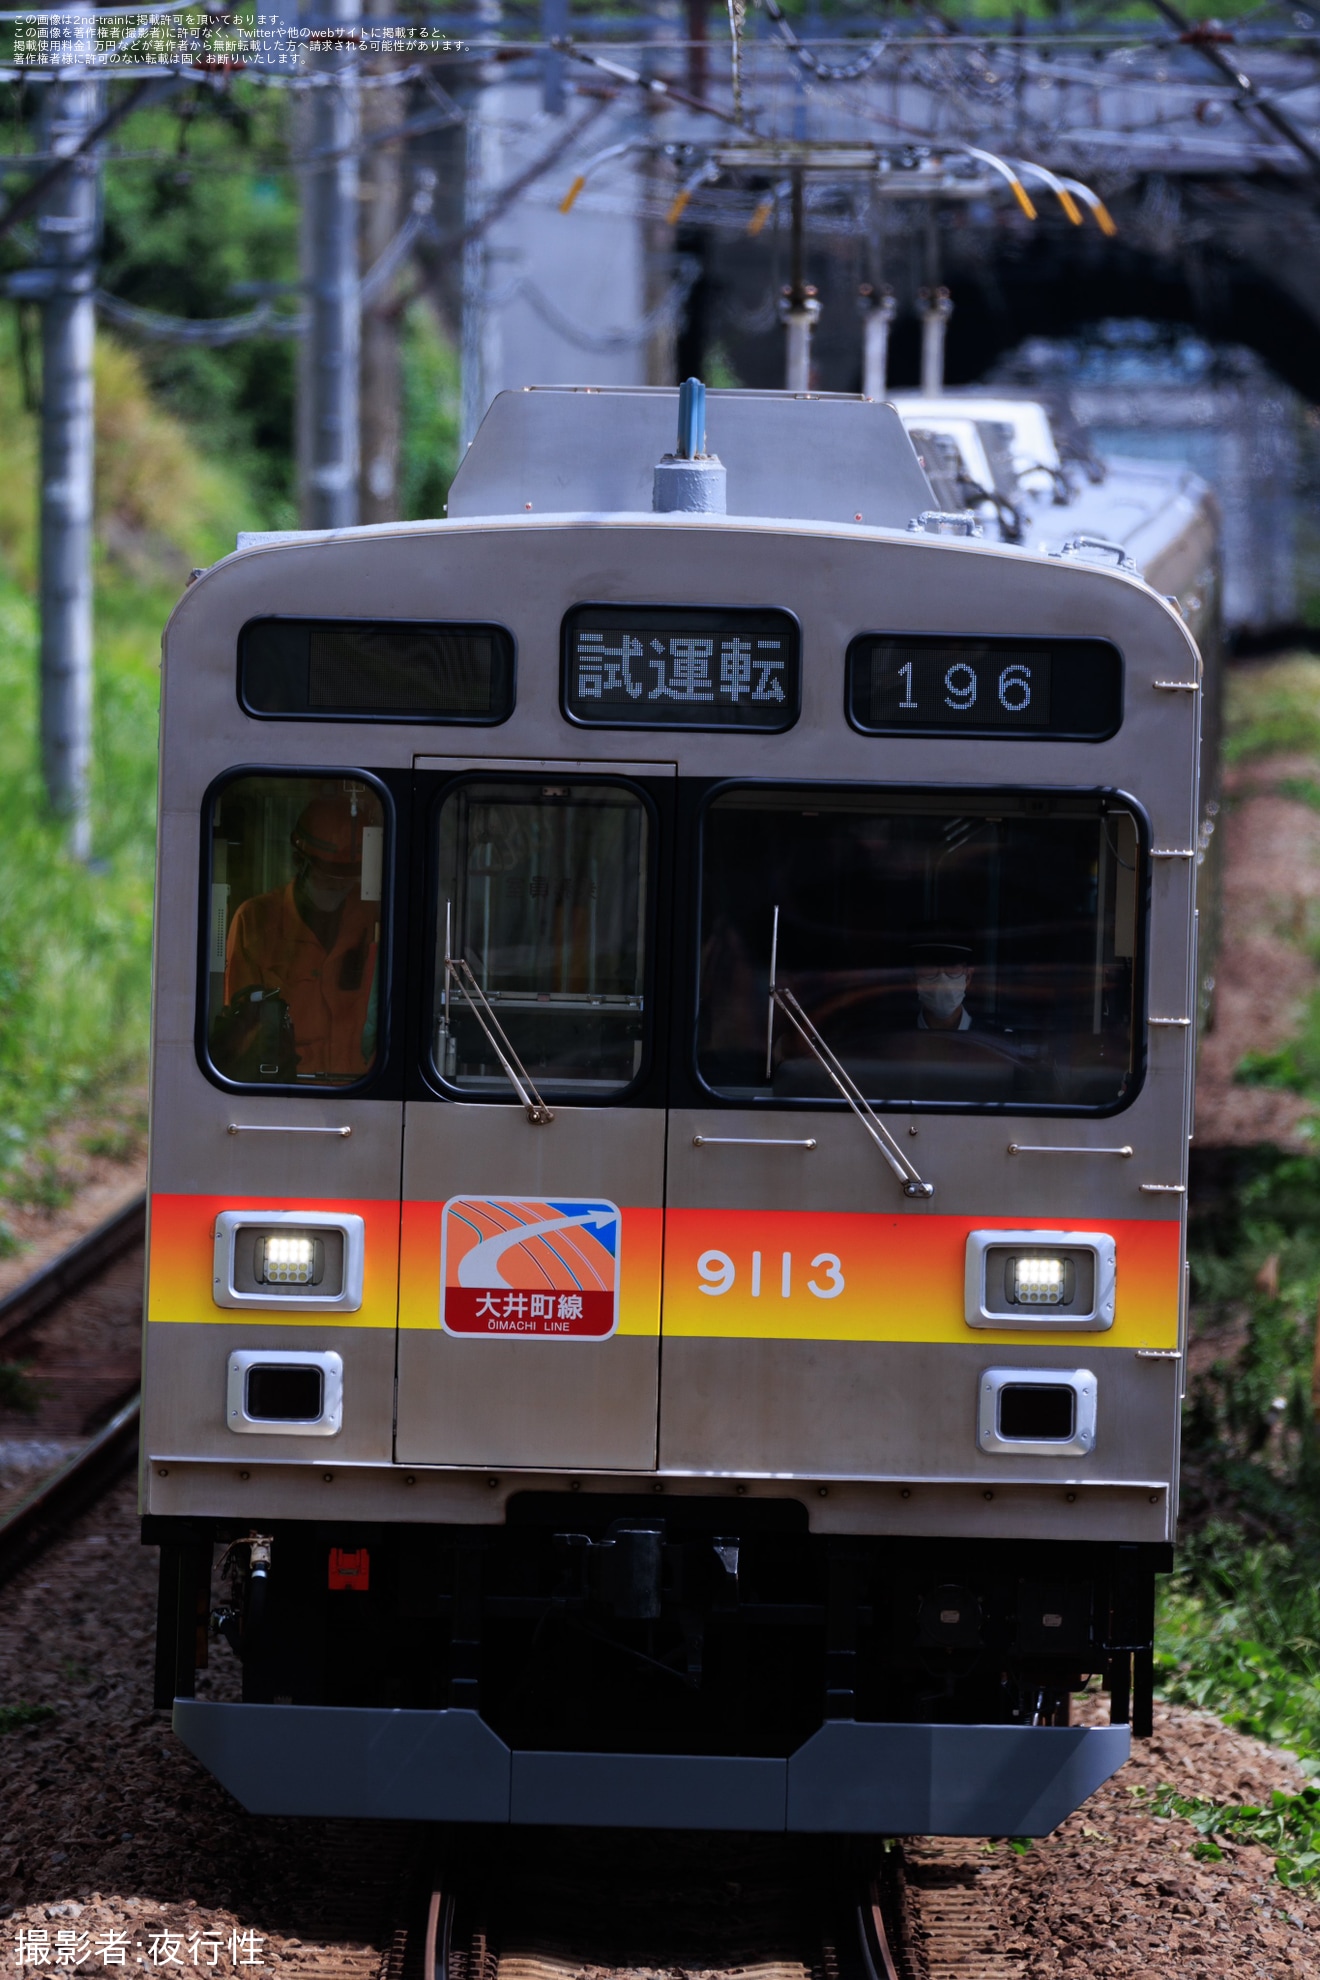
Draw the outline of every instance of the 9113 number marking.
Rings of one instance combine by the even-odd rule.
[[[706,1295],[718,1298],[733,1289],[738,1279],[738,1267],[728,1252],[709,1248],[697,1259],[697,1270],[700,1282],[699,1290]],[[818,1300],[836,1299],[845,1289],[846,1284],[839,1255],[824,1251],[815,1255],[810,1262],[811,1273],[820,1275],[805,1278],[806,1291]],[[794,1271],[792,1252],[786,1250],[780,1254],[779,1296],[787,1300],[793,1296]],[[756,1298],[762,1295],[763,1253],[757,1249],[750,1254],[749,1283],[751,1297]]]

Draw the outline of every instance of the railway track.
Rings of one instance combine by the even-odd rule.
[[[380,1980],[658,1980],[915,1980],[1020,1980],[1024,1947],[1010,1943],[1004,1904],[1012,1859],[976,1840],[912,1839],[878,1850],[873,1843],[837,1862],[837,1843],[814,1849],[800,1839],[623,1837],[584,1832],[538,1833],[475,1861],[464,1850],[415,1914],[416,1930],[398,1932],[382,1964]],[[589,1872],[573,1859],[584,1852],[596,1859]]]
[[[28,1401],[0,1411],[0,1584],[40,1552],[133,1461],[138,1446],[140,1321],[145,1198],[137,1197],[0,1300],[0,1362],[19,1374],[16,1388]]]
[[[899,1851],[890,1849],[869,1871],[861,1866],[873,1857],[800,1838],[563,1830],[514,1833],[475,1853],[464,1838],[446,1856],[446,1871],[414,1913],[416,1932],[397,1935],[382,1967],[381,1980],[658,1980],[927,1980],[906,1942]]]

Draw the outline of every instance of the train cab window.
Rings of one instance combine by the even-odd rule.
[[[703,825],[698,1070],[707,1087],[732,1100],[820,1101],[839,1097],[824,1057],[780,1009],[767,1045],[771,950],[776,943],[776,981],[791,991],[818,1034],[872,1102],[1101,1110],[1117,1108],[1134,1095],[1140,838],[1134,813],[1108,799],[1027,793],[953,804],[947,792],[927,795],[762,787],[726,790],[711,801]]]
[[[470,1095],[508,1098],[510,1082],[501,1064],[502,1036],[543,1095],[572,1092],[599,1099],[627,1088],[642,1069],[651,819],[642,798],[624,786],[568,782],[476,781],[460,785],[441,804],[438,828],[437,942],[432,1040],[435,1071],[446,1084]]]
[[[205,1040],[211,1066],[226,1079],[252,1086],[339,1087],[361,1081],[373,1071],[378,1055],[381,918],[386,846],[384,799],[372,783],[349,776],[245,775],[229,780],[212,799],[209,823],[211,854]]]

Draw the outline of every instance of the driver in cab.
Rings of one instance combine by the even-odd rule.
[[[293,879],[247,901],[237,909],[227,934],[224,986],[228,1036],[220,1069],[235,1077],[359,1079],[369,1070],[375,1055],[375,981],[379,933],[379,903],[362,899],[363,834],[370,820],[361,801],[346,794],[314,798],[302,811],[289,839],[297,859]],[[270,1005],[280,1009],[278,1028],[270,1025]],[[247,1067],[255,1051],[262,1064]]]
[[[971,948],[953,942],[931,941],[912,945],[911,959],[917,1003],[916,1030],[946,1034],[973,1030],[974,1021],[966,1006],[966,999],[973,977]]]

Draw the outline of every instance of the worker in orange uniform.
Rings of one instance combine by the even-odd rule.
[[[228,932],[224,984],[225,1005],[236,1014],[249,1005],[255,1020],[264,1002],[282,1000],[293,1036],[265,1063],[245,1070],[246,1076],[355,1079],[369,1071],[375,1056],[376,973],[379,936],[379,903],[362,900],[363,830],[371,821],[361,799],[344,794],[313,799],[303,810],[290,837],[299,864],[291,882],[245,901],[235,914]],[[251,1042],[235,1039],[229,1056],[252,1057]]]

